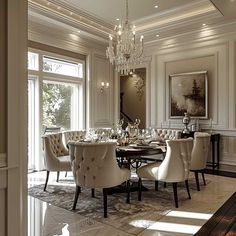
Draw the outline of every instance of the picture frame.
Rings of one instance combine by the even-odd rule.
[[[187,112],[190,117],[196,118],[207,119],[208,117],[208,78],[207,71],[198,71],[196,72],[192,72],[176,74],[169,75],[169,110],[170,118],[182,118],[186,112]]]

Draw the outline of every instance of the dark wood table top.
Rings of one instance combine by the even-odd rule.
[[[164,146],[137,146],[133,145],[135,146],[118,146],[116,150],[116,156],[119,157],[136,158],[142,156],[148,156],[153,155],[162,154],[166,152],[166,147]]]

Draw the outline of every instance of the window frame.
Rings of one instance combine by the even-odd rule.
[[[44,81],[49,82],[62,83],[66,84],[70,84],[77,87],[77,98],[74,97],[72,100],[72,105],[75,111],[71,120],[71,128],[76,130],[85,129],[86,125],[86,80],[85,73],[86,69],[85,65],[86,61],[81,59],[70,58],[70,57],[58,54],[40,50],[32,48],[28,48],[28,52],[37,53],[39,65],[38,70],[32,70],[28,69],[28,79],[33,76],[35,79],[35,99],[34,103],[35,117],[35,138],[34,142],[35,146],[34,150],[35,154],[35,162],[34,167],[37,171],[43,169],[43,162],[40,157],[42,154],[42,148],[41,137],[44,133],[43,126],[43,85]],[[76,77],[49,72],[43,71],[43,56],[46,56],[54,58],[63,60],[74,63],[81,63],[83,67],[83,77]],[[78,104],[76,107],[76,100],[78,97]]]

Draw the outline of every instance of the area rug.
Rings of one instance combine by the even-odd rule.
[[[143,181],[143,185],[148,189],[142,193],[142,201],[138,201],[138,192],[131,192],[131,204],[126,204],[126,193],[116,193],[108,195],[108,218],[103,218],[103,204],[102,191],[98,189],[95,190],[95,198],[91,198],[91,189],[83,188],[77,203],[76,210],[72,211],[73,200],[74,200],[75,186],[73,186],[66,181],[64,183],[60,181],[60,185],[56,185],[48,184],[46,193],[43,190],[44,184],[33,186],[28,191],[29,195],[51,204],[55,206],[63,208],[81,215],[112,226],[130,233],[137,234],[165,215],[170,211],[175,208],[174,205],[172,184],[167,184],[167,188],[164,188],[163,183],[159,183],[159,190],[155,191],[153,181]],[[187,194],[184,183],[180,183],[178,186],[178,193],[179,203],[180,207],[185,201],[190,201]],[[195,181],[193,177],[189,179],[190,188],[192,195],[196,190]],[[137,182],[137,179],[132,179],[133,184]]]

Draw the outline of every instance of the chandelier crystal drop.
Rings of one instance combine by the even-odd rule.
[[[128,0],[126,0],[126,17],[125,22],[117,26],[115,26],[116,36],[116,40],[115,38],[116,43],[113,47],[113,38],[112,35],[109,35],[109,46],[107,47],[106,54],[107,58],[109,58],[110,63],[114,65],[117,72],[119,72],[124,75],[128,75],[130,71],[134,71],[136,66],[142,62],[143,56],[143,36],[141,35],[139,40],[136,40],[135,33],[135,25],[130,24],[128,17]]]

